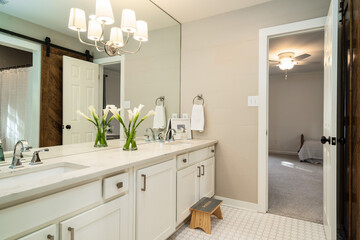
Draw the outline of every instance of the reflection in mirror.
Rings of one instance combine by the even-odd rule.
[[[165,127],[153,123],[153,116],[143,123],[137,131],[137,136],[142,137],[145,133],[145,129],[155,127],[157,132],[165,131],[167,120],[173,113],[179,114],[180,92],[180,24],[157,7],[148,0],[137,0],[111,1],[115,20],[115,24],[105,28],[104,38],[109,41],[110,27],[120,25],[122,9],[129,8],[135,11],[137,20],[143,20],[148,23],[149,33],[149,40],[143,43],[141,50],[135,54],[122,55],[120,59],[115,57],[111,58],[106,54],[79,42],[77,33],[68,29],[69,8],[76,7],[83,9],[88,17],[95,12],[95,0],[89,1],[82,0],[70,1],[47,1],[35,0],[23,2],[11,1],[0,7],[0,28],[6,31],[0,33],[0,89],[1,93],[0,116],[0,137],[4,151],[12,151],[17,140],[25,139],[34,147],[44,147],[64,144],[63,131],[76,131],[75,126],[64,122],[63,118],[67,113],[92,132],[94,127],[85,120],[77,117],[75,112],[83,108],[88,116],[87,105],[94,102],[98,111],[108,104],[112,104],[124,108],[133,108],[141,104],[145,105],[143,114],[156,107],[155,102],[158,97],[164,96],[165,116]],[[70,108],[63,106],[68,103],[63,98],[63,92],[67,90],[63,84],[63,56],[79,59],[83,61],[90,60],[99,65],[99,78],[98,87],[94,88],[97,92],[90,95],[78,94],[71,90],[75,98]],[[107,134],[108,139],[117,139],[122,136],[120,126],[117,121],[112,121]],[[71,143],[92,142],[95,136],[89,134],[83,138],[77,137],[73,134]],[[136,41],[132,40],[127,46],[130,50],[136,48]],[[45,37],[49,37],[48,41],[51,45],[45,46],[44,41]],[[87,39],[87,33],[82,33],[82,38]],[[89,50],[90,55],[84,54],[85,50]],[[124,114],[126,120],[128,114]]]

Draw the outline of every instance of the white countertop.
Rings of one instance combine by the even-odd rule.
[[[45,152],[40,155],[43,164],[31,166],[27,163],[23,163],[24,167],[14,170],[10,169],[6,166],[0,167],[0,181],[8,176],[17,175],[23,172],[29,171],[30,172],[35,171],[40,168],[49,168],[56,165],[62,166],[62,164],[77,165],[82,165],[86,167],[72,172],[59,174],[55,176],[47,177],[45,181],[27,181],[13,187],[9,188],[0,185],[0,209],[10,206],[68,188],[80,184],[100,179],[104,176],[112,174],[133,167],[158,161],[162,159],[169,159],[179,154],[195,150],[218,143],[216,140],[206,140],[195,139],[191,140],[184,140],[167,143],[139,143],[137,151],[122,151],[123,141],[117,140],[108,140],[109,148],[94,148],[91,143],[70,145],[51,147],[49,152]]]

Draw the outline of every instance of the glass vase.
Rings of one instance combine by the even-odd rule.
[[[97,133],[94,145],[94,147],[107,147],[108,145],[107,146],[106,135],[106,128],[100,127],[97,128]]]
[[[136,133],[135,131],[128,135],[127,137],[124,147],[123,145],[123,150],[126,151],[133,151],[137,150],[137,146],[135,138],[136,137]]]

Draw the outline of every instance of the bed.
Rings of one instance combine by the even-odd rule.
[[[301,144],[298,154],[300,161],[306,161],[319,160],[315,163],[321,163],[323,158],[323,146],[320,140],[305,140],[303,133],[301,136],[300,142]],[[318,161],[321,160],[320,162]]]

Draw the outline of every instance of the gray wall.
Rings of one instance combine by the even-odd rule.
[[[220,196],[253,203],[257,203],[258,181],[258,108],[247,106],[247,97],[258,95],[258,81],[259,29],[299,21],[318,17],[327,16],[330,0],[277,0],[260,5],[192,22],[183,24],[182,29],[181,113],[191,113],[192,101],[193,97],[200,92],[204,95],[206,105],[205,110],[206,120],[204,133],[195,133],[195,137],[202,138],[218,139],[219,143],[217,147],[216,158],[216,195]]]
[[[269,151],[275,153],[296,154],[300,146],[300,137],[303,133],[306,140],[320,140],[323,130],[323,90],[324,80],[323,71],[319,72],[301,73],[288,73],[288,80],[284,80],[284,75],[271,75],[269,81]]]

